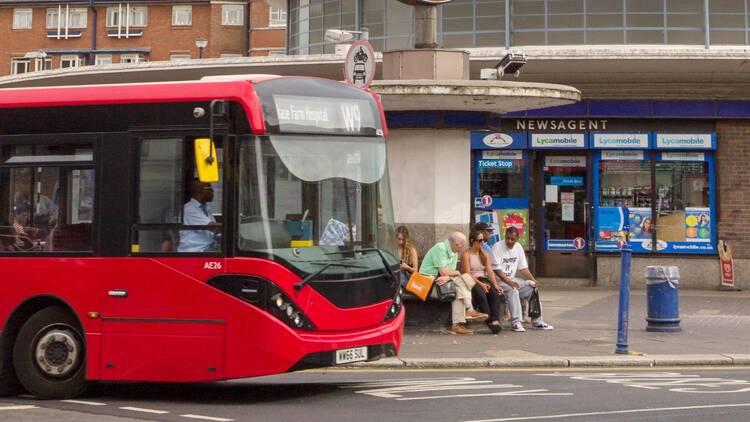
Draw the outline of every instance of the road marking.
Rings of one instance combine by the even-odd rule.
[[[572,393],[552,393],[545,389],[536,389],[530,390],[521,385],[509,384],[495,384],[490,380],[479,380],[469,377],[454,377],[450,378],[429,378],[385,380],[369,382],[341,384],[338,388],[347,389],[356,389],[355,393],[368,395],[381,398],[394,399],[401,401],[442,399],[450,398],[506,396],[572,395]],[[418,393],[443,392],[443,394],[423,396]],[[486,392],[489,390],[506,390],[504,391]]]
[[[27,410],[34,409],[38,408],[38,406],[28,405],[10,405],[8,406],[0,406],[0,411],[9,410]]]
[[[537,374],[538,376],[555,377],[566,377],[572,380],[593,381],[601,381],[611,384],[618,384],[630,387],[649,389],[665,389],[672,392],[691,393],[725,394],[750,392],[750,381],[734,379],[701,377],[701,375],[685,374],[674,372],[658,372],[644,373],[640,372],[626,373],[616,373],[606,372],[604,373],[569,373]]]
[[[559,419],[568,418],[619,414],[657,412],[680,410],[706,409],[717,408],[749,407],[750,403],[741,403],[737,404],[714,405],[694,406],[669,407],[659,408],[653,408],[635,409],[615,411],[606,411],[582,413],[578,413],[538,416],[530,416],[506,418],[464,421],[467,422],[501,422],[527,420]]]
[[[545,372],[599,372],[603,369],[600,367],[553,367],[549,368],[539,367],[521,367],[517,368],[503,367],[450,368],[404,368],[369,368],[347,369],[334,368],[318,369],[301,371],[302,373],[323,374],[350,373],[440,373],[489,372],[536,372],[540,373]],[[662,371],[669,370],[692,371],[750,371],[750,367],[743,365],[716,365],[708,366],[670,366],[648,367],[615,367],[607,368],[608,371],[628,372],[629,371]]]
[[[93,406],[104,406],[108,405],[106,403],[96,402],[87,401],[75,400],[61,400],[61,402],[67,403],[84,405]]]
[[[235,420],[233,419],[224,418],[205,416],[189,414],[185,414],[187,415],[179,415],[182,417],[187,418],[204,420],[220,422],[232,422]]]
[[[149,409],[134,407],[121,407],[118,409],[133,411],[146,413],[159,414],[165,414],[169,413],[168,411]]]

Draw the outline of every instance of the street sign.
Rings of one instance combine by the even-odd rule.
[[[358,40],[352,44],[347,53],[344,68],[344,74],[346,82],[359,88],[365,88],[369,87],[375,75],[376,66],[375,59],[375,53],[373,48],[366,40]]]
[[[583,250],[585,247],[585,239],[581,238],[582,237],[578,237],[573,240],[573,244],[576,250]]]

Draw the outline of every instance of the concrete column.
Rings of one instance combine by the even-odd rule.
[[[415,43],[414,47],[418,49],[425,48],[435,48],[438,46],[437,41],[437,7],[433,5],[428,5],[417,3],[415,6]]]

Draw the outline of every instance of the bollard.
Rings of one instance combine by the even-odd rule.
[[[618,324],[618,330],[616,348],[615,353],[622,354],[628,354],[628,341],[629,309],[630,280],[631,272],[631,257],[632,251],[628,242],[623,242],[621,249],[620,295],[619,298]]]
[[[647,298],[647,326],[645,330],[655,332],[676,332],[681,331],[679,313],[679,268],[672,266],[668,267],[658,266],[648,266],[646,270]]]

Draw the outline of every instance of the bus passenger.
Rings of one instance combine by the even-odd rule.
[[[397,228],[397,240],[399,255],[401,262],[400,266],[401,272],[401,285],[405,286],[412,273],[418,270],[419,266],[417,252],[411,240],[409,233],[408,228],[402,225]]]
[[[23,201],[16,204],[13,209],[12,238],[13,238],[12,242],[7,248],[12,251],[29,251],[34,249],[34,244],[30,238],[30,234],[26,232],[26,228],[30,220],[31,204],[25,201]]]
[[[183,206],[183,224],[189,226],[221,226],[214,218],[207,204],[213,201],[213,189],[209,183],[203,183],[196,179],[190,181],[189,190],[191,194],[191,199]],[[178,252],[215,252],[220,250],[213,231],[205,230],[181,230],[178,248]]]

